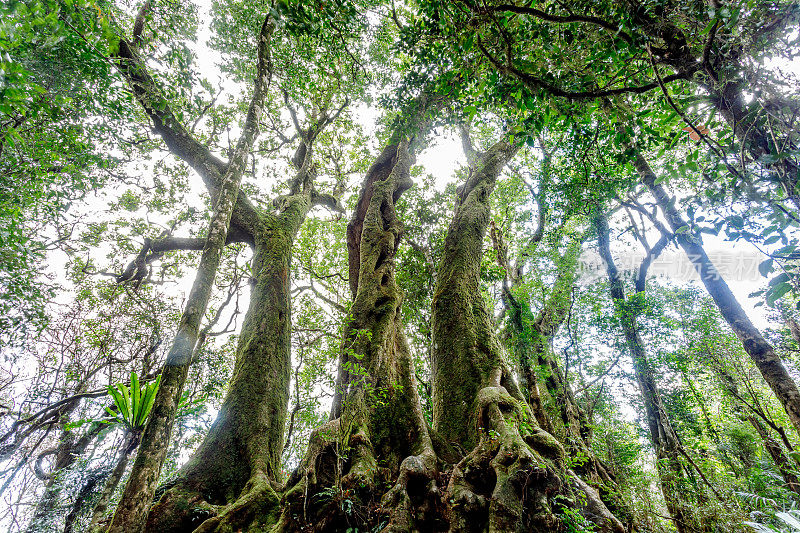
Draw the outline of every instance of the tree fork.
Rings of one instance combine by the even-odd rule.
[[[198,336],[200,322],[206,311],[238,197],[242,174],[252,145],[258,134],[258,122],[262,112],[271,70],[269,55],[269,38],[274,27],[268,15],[262,24],[258,40],[258,64],[255,85],[242,133],[219,184],[213,214],[195,279],[184,309],[173,343],[165,363],[160,384],[131,473],[109,529],[109,533],[137,533],[143,529],[149,505],[154,495],[169,443],[172,428]]]

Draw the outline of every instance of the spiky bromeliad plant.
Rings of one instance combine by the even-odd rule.
[[[106,410],[115,421],[123,425],[128,431],[137,432],[141,431],[153,405],[160,382],[160,374],[153,383],[145,383],[140,386],[137,374],[131,371],[130,389],[123,382],[108,387],[108,391],[114,400],[117,410],[116,412],[106,406]]]

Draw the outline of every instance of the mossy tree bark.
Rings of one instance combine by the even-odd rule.
[[[693,474],[683,461],[686,454],[670,421],[663,403],[638,325],[639,304],[626,297],[623,283],[610,251],[610,231],[605,214],[596,213],[593,223],[597,233],[599,252],[605,263],[609,280],[611,298],[632,359],[635,377],[644,403],[650,436],[655,452],[662,492],[670,514],[679,533],[692,533],[714,530],[711,525],[705,524],[696,518],[696,505],[703,497],[692,480]],[[643,290],[638,292],[637,297],[644,294]]]
[[[446,493],[451,531],[554,531],[563,525],[558,513],[565,507],[577,507],[603,531],[624,531],[622,524],[611,514],[594,491],[565,466],[564,450],[555,438],[539,427],[502,355],[488,307],[480,291],[479,278],[483,242],[489,222],[489,198],[502,169],[518,150],[517,146],[501,139],[484,153],[476,153],[467,180],[458,190],[454,217],[448,229],[438,274],[432,314],[433,346],[432,355],[434,428],[445,441],[467,452],[453,469]],[[573,496],[578,492],[583,492],[585,504],[580,505]]]
[[[492,224],[490,234],[495,248],[498,263],[505,272],[502,295],[512,341],[514,361],[517,365],[521,391],[531,407],[540,426],[561,441],[569,455],[584,458],[575,464],[574,469],[578,475],[596,489],[607,506],[630,530],[634,514],[618,492],[618,484],[612,473],[593,451],[591,443],[592,430],[589,417],[575,396],[553,351],[553,339],[567,317],[576,276],[577,260],[587,234],[576,234],[558,261],[556,277],[550,292],[540,312],[534,317],[529,301],[516,289],[522,282],[522,270],[510,262],[506,245],[499,229]],[[556,410],[560,425],[551,420],[553,416],[542,404],[539,382],[545,383],[545,393],[550,397],[551,411]]]
[[[275,199],[276,212],[261,212],[253,225],[252,238],[255,248],[251,273],[253,281],[250,304],[240,333],[233,375],[224,401],[217,418],[199,448],[148,514],[146,531],[212,531],[246,527],[257,528],[274,521],[277,513],[280,457],[283,447],[291,368],[290,317],[290,279],[292,251],[295,238],[309,210],[316,204],[342,210],[335,198],[317,192],[314,186],[313,144],[320,132],[338,117],[346,103],[333,114],[326,109],[316,109],[310,116],[311,125],[307,129],[297,128],[300,142],[292,162],[299,168],[287,195]]]
[[[409,173],[411,158],[408,138],[386,148],[376,164],[386,164],[390,168],[377,178],[374,165],[364,183],[354,218],[360,228],[357,245],[358,275],[354,301],[345,329],[341,386],[332,420],[313,433],[307,455],[288,482],[283,513],[278,528],[282,531],[297,531],[314,524],[314,531],[340,531],[352,526],[361,527],[383,524],[383,531],[439,530],[442,526],[436,520],[436,457],[419,402],[410,352],[402,330],[401,311],[403,296],[395,281],[395,257],[404,227],[395,212],[395,202],[411,184]],[[346,513],[341,503],[346,498],[352,505]]]
[[[364,226],[376,183],[387,180],[394,171],[400,156],[400,143],[406,140],[409,164],[413,164],[413,160],[418,150],[422,148],[424,140],[435,119],[442,108],[449,100],[448,96],[424,91],[403,110],[398,118],[389,141],[368,170],[362,185],[357,203],[347,227],[347,240],[349,283],[353,300],[357,298],[361,273],[362,258],[361,249],[364,233]],[[347,350],[343,350],[340,359],[331,411],[331,419],[337,418],[342,414],[344,393],[349,386],[350,373],[346,371],[346,365],[355,363],[348,356]],[[394,203],[405,190],[401,188],[395,194]],[[406,187],[411,186],[410,182],[401,184]]]
[[[117,62],[131,89],[171,152],[189,164],[202,178],[215,200],[215,212],[206,239],[167,238],[146,242],[143,251],[117,281],[140,281],[146,274],[148,263],[170,250],[203,250],[197,277],[162,377],[161,384],[133,470],[112,524],[111,531],[188,531],[203,523],[203,529],[225,528],[250,518],[278,500],[272,487],[276,477],[283,437],[289,378],[289,277],[292,243],[309,209],[317,204],[340,209],[337,200],[315,190],[312,144],[324,127],[337,118],[347,102],[334,114],[323,108],[310,113],[308,129],[303,129],[286,99],[301,142],[292,162],[299,168],[288,195],[275,200],[276,212],[257,209],[239,189],[239,183],[256,136],[272,73],[269,42],[273,27],[269,14],[265,17],[257,39],[257,61],[255,86],[241,135],[228,163],[222,162],[184,127],[173,112],[136,51],[151,4],[148,0],[139,11],[131,40],[121,40]],[[234,376],[220,415],[195,456],[182,470],[177,480],[148,514],[197,337],[224,245],[230,242],[247,242],[255,248],[253,263],[254,286],[237,353]]]
[[[237,201],[241,179],[252,145],[258,134],[258,124],[262,111],[271,74],[269,55],[269,38],[274,27],[269,16],[264,19],[258,38],[258,64],[255,85],[243,130],[231,158],[215,184],[214,212],[210,222],[195,280],[186,303],[172,346],[166,360],[153,407],[142,436],[141,445],[120,502],[117,507],[109,529],[109,533],[135,533],[142,530],[150,503],[154,495],[169,444],[171,431],[198,337],[200,322],[205,314]],[[154,109],[159,94],[132,44],[120,40],[120,61],[121,69],[145,109],[153,113],[164,113]],[[166,138],[178,131],[186,133],[182,128],[172,127],[179,124],[175,117],[169,116],[171,123],[160,119]],[[145,5],[138,15],[142,19],[147,14]]]

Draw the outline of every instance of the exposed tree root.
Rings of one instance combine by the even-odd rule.
[[[564,467],[564,450],[555,438],[530,422],[533,418],[525,404],[511,396],[504,387],[497,385],[482,388],[477,397],[479,433],[479,441],[474,450],[455,466],[447,491],[447,498],[451,532],[480,532],[558,531],[564,528],[563,514],[567,510],[574,510],[596,525],[600,531],[626,531],[620,522],[615,519],[602,502],[597,492]]]
[[[196,529],[194,533],[238,533],[268,531],[276,521],[279,510],[280,498],[267,476],[263,475],[250,481],[242,494],[235,502],[221,510],[219,514],[206,520]]]
[[[204,497],[198,492],[184,487],[175,486],[167,490],[149,512],[145,526],[145,533],[180,533],[192,531],[210,517],[216,516],[220,511],[221,506],[208,503]]]
[[[381,507],[389,511],[389,524],[381,531],[388,533],[414,531],[424,526],[425,531],[447,531],[447,522],[444,518],[442,500],[438,482],[437,460],[431,446],[421,454],[407,457],[401,464],[397,481],[390,491],[385,494],[381,502]]]
[[[419,452],[403,458],[399,466],[392,467],[375,458],[380,457],[370,439],[364,417],[348,421],[346,409],[345,414],[315,431],[312,435],[307,454],[301,464],[289,479],[282,501],[282,513],[278,523],[273,531],[339,531],[352,527],[389,532],[426,531],[447,531],[447,524],[443,517],[436,456],[427,434],[420,434],[414,443],[399,443],[398,448],[410,448]]]
[[[280,510],[280,496],[274,485],[265,474],[259,474],[249,481],[240,495],[228,505],[217,505],[209,503],[201,493],[183,486],[176,486],[167,490],[149,513],[145,531],[156,533],[186,533],[190,532],[203,533],[239,533],[269,531],[277,520]]]

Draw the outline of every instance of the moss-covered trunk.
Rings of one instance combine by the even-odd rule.
[[[501,142],[492,147],[481,159],[479,167],[472,170],[469,180],[459,188],[456,211],[445,238],[444,251],[437,276],[437,285],[432,304],[433,366],[433,425],[443,439],[466,450],[474,448],[479,440],[479,429],[473,422],[478,392],[494,379],[499,368],[505,382],[513,381],[500,356],[501,350],[487,305],[480,291],[479,278],[484,238],[489,224],[489,197],[494,188],[498,175],[517,150],[516,146]]]
[[[172,347],[167,357],[161,376],[161,381],[152,410],[143,434],[141,446],[121,500],[117,507],[109,532],[114,533],[138,532],[142,529],[149,505],[155,491],[161,469],[165,459],[172,429],[198,336],[200,323],[206,311],[225,243],[242,173],[240,169],[230,175],[226,186],[220,192],[217,203],[217,208],[212,218],[195,280],[185,305]]]
[[[673,428],[664,405],[639,331],[637,306],[626,298],[623,282],[617,269],[610,251],[610,233],[607,221],[604,214],[598,214],[594,219],[600,254],[605,262],[609,281],[611,298],[632,359],[635,377],[643,400],[651,441],[655,451],[658,471],[663,495],[671,517],[679,533],[691,533],[715,530],[712,525],[704,523],[697,518],[697,509],[698,497],[703,498],[691,481],[692,476],[684,464],[682,446]]]
[[[355,218],[361,230],[356,237],[358,256],[351,255],[351,277],[355,260],[358,272],[354,301],[345,331],[337,403],[331,422],[313,432],[307,456],[289,480],[282,517],[277,529],[281,531],[297,531],[311,528],[315,531],[342,531],[350,527],[379,527],[386,531],[432,531],[441,529],[434,512],[436,505],[436,458],[420,406],[410,353],[402,328],[401,311],[403,296],[395,281],[395,257],[403,228],[395,212],[395,202],[410,185],[409,170],[411,162],[407,140],[385,149],[381,158],[390,168],[375,180],[374,166],[362,189]]]
[[[200,323],[206,311],[233,217],[239,198],[240,182],[253,144],[259,134],[259,122],[264,104],[271,69],[269,57],[269,39],[274,27],[268,15],[263,21],[258,37],[257,67],[253,93],[240,137],[223,172],[218,173],[213,193],[214,209],[204,244],[198,269],[162,372],[160,386],[142,436],[141,444],[124,491],[113,517],[108,533],[137,533],[143,529],[168,448],[172,429],[198,337]],[[154,84],[135,48],[123,39],[120,43],[120,65],[134,91],[145,109],[150,111],[157,129],[174,152],[170,130],[182,129],[182,125],[168,113],[170,126],[164,124],[165,105],[160,112],[153,111],[151,97],[147,92]],[[185,153],[182,158],[190,163],[197,158]],[[190,136],[183,136],[179,145],[189,144]],[[204,166],[210,166],[211,156],[204,156]],[[142,9],[139,16],[145,16],[149,2]]]
[[[499,174],[518,148],[502,139],[484,153],[476,156],[467,180],[458,190],[455,213],[447,233],[433,302],[432,325],[433,406],[434,428],[444,440],[464,453],[463,458],[454,465],[446,493],[450,531],[555,531],[564,526],[563,511],[575,507],[604,531],[625,530],[600,500],[597,493],[565,467],[564,450],[555,438],[540,428],[502,355],[489,308],[480,290],[479,279],[483,243],[489,221],[489,198]],[[586,497],[582,506],[574,497],[580,491]]]
[[[199,448],[149,514],[146,530],[155,532],[190,531],[202,523],[204,530],[214,530],[220,524],[240,523],[250,524],[269,519],[269,511],[259,518],[255,515],[277,504],[276,491],[290,383],[290,273],[293,241],[311,205],[310,194],[297,194],[286,199],[286,207],[280,215],[263,215],[255,239],[255,251],[252,266],[253,283],[250,304],[239,339],[233,375],[219,415]]]

